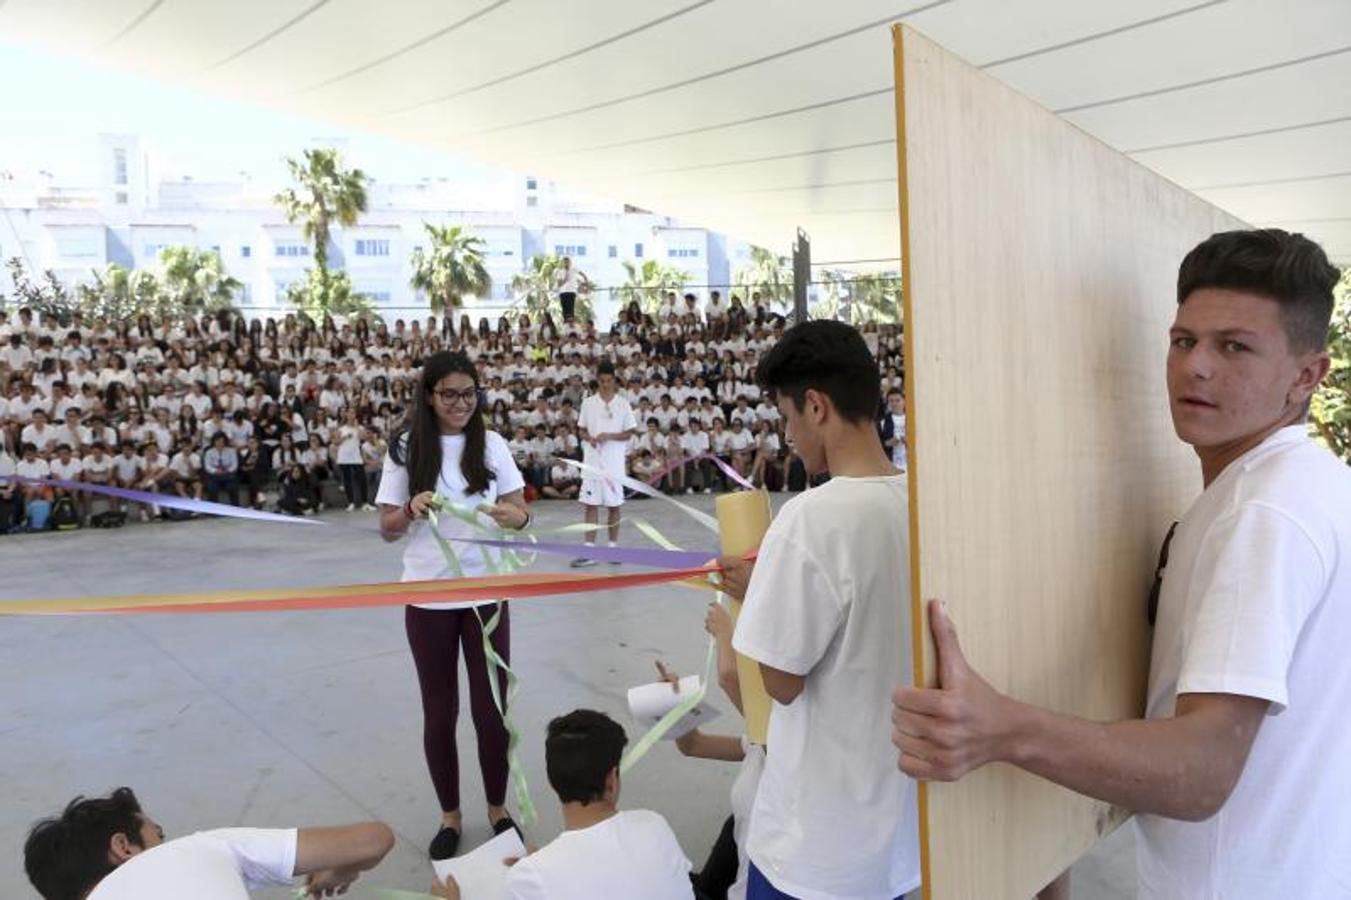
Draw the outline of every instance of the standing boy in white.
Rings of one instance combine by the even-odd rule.
[[[836,321],[811,321],[792,328],[761,362],[756,378],[773,393],[795,447],[811,473],[830,471],[831,481],[784,504],[761,544],[733,639],[734,649],[759,663],[772,704],[765,769],[755,798],[746,850],[752,864],[748,879],[747,900],[790,897],[802,900],[893,900],[916,888],[920,881],[917,807],[913,781],[895,776],[887,746],[889,728],[884,715],[893,681],[905,680],[910,672],[907,490],[904,477],[891,465],[872,422],[880,400],[880,380],[872,357],[857,330]]]
[[[1007,761],[1070,789],[1137,812],[1140,897],[1149,898],[1351,898],[1351,764],[1351,730],[1345,714],[1351,693],[1351,469],[1308,439],[1305,423],[1311,395],[1330,368],[1326,344],[1337,272],[1317,245],[1300,235],[1272,229],[1216,234],[1190,252],[1181,265],[1167,367],[1168,394],[1175,430],[1198,454],[1205,489],[1175,528],[1162,571],[1145,720],[1090,722],[1033,707],[997,693],[964,661],[953,626],[937,604],[932,609],[941,688],[897,690],[894,717],[901,769],[914,777],[951,781],[988,762]]]
[[[614,367],[610,362],[602,362],[597,369],[598,392],[589,396],[583,401],[578,419],[578,428],[583,447],[583,475],[579,499],[585,508],[585,521],[588,525],[597,526],[600,508],[605,507],[608,516],[609,546],[616,546],[619,535],[619,513],[624,501],[622,479],[625,475],[627,446],[638,425],[628,401],[618,393]],[[574,568],[595,565],[597,561],[584,556],[571,561]],[[587,532],[585,543],[592,546],[596,539],[596,530]]]

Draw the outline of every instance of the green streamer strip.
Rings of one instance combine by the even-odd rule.
[[[493,699],[508,735],[508,769],[522,830],[533,828],[538,818],[520,756],[521,734],[511,714],[520,686],[520,678],[492,646],[491,638],[500,622],[503,602],[497,601],[489,621],[485,623],[477,606],[472,608],[480,623],[489,684]],[[477,530],[495,537],[506,533],[496,526],[490,528],[481,522],[475,510],[453,502],[438,493],[435,504],[428,514],[432,532],[455,577],[463,577],[463,571],[458,555],[439,531],[439,513],[444,510]],[[522,555],[513,550],[507,550],[495,556],[482,544],[479,549],[489,570],[498,575],[511,573],[528,564]],[[497,672],[500,668],[507,680],[506,701],[504,705]]]
[[[646,755],[649,751],[675,724],[703,701],[712,674],[716,656],[716,641],[710,638],[702,680],[699,688],[684,699],[666,714],[635,743],[621,760],[620,773],[625,774]]]

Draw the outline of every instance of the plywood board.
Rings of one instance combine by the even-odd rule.
[[[1096,719],[1134,717],[1143,712],[1149,637],[1144,609],[1160,540],[1200,486],[1196,458],[1174,437],[1166,400],[1164,371],[1177,267],[1186,251],[1212,233],[1243,224],[1147,170],[907,28],[897,27],[895,37],[907,392],[916,678],[933,684],[935,657],[921,600],[937,596],[948,602],[968,658],[999,690],[1045,707]],[[920,793],[926,898],[1029,898],[1123,819],[1126,814],[1009,767],[996,764],[953,784],[926,785]]]

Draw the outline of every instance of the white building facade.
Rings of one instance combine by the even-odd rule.
[[[368,295],[386,319],[427,315],[429,303],[409,286],[413,254],[428,244],[424,224],[464,226],[486,243],[486,262],[493,284],[491,296],[474,299],[465,312],[495,312],[511,305],[511,278],[526,269],[532,256],[549,253],[568,255],[600,290],[594,296],[599,324],[610,322],[616,306],[608,289],[625,284],[624,263],[656,259],[689,273],[689,290],[703,298],[711,288],[726,291],[733,271],[749,258],[749,247],[717,233],[614,203],[573,196],[553,183],[521,175],[507,183],[463,185],[442,179],[391,184],[376,179],[368,185],[368,209],[354,228],[335,228],[329,252],[330,267],[348,272],[356,290]],[[0,181],[0,261],[20,257],[32,278],[49,269],[66,284],[86,282],[111,262],[132,269],[153,269],[164,246],[185,245],[217,251],[227,272],[245,285],[237,304],[248,314],[266,315],[287,310],[286,289],[312,267],[312,248],[297,225],[287,222],[272,198],[279,186],[240,182],[199,182],[188,178],[152,181],[148,162],[135,136],[103,135],[100,144],[100,185],[96,188],[66,188],[42,179],[24,184]],[[9,270],[1,269],[0,295],[13,292]]]

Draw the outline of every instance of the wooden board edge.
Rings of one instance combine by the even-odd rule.
[[[914,318],[912,280],[910,269],[909,225],[906,152],[906,127],[904,77],[906,28],[899,23],[892,26],[899,224],[900,229],[902,341],[906,427],[908,518],[910,569],[911,641],[913,676],[915,686],[928,684],[925,661],[932,655],[921,578],[917,471],[919,460],[916,450],[915,385],[912,369],[914,357]],[[919,845],[923,900],[932,900],[928,789],[926,782],[917,782]]]

